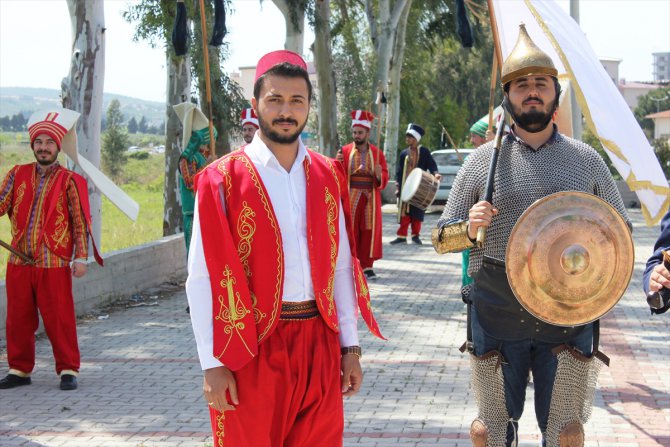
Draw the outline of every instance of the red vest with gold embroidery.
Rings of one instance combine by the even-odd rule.
[[[83,177],[74,172],[59,166],[48,181],[43,187],[48,188],[42,204],[41,222],[40,226],[42,230],[37,237],[37,244],[44,243],[52,253],[64,260],[71,260],[73,255],[73,230],[70,226],[72,221],[67,200],[67,188],[70,181],[74,181],[79,195],[80,202],[86,221],[87,231],[90,235],[91,224],[86,181]],[[14,177],[13,197],[10,218],[12,226],[12,245],[16,247],[28,228],[30,218],[31,208],[35,198],[36,191],[35,176],[36,163],[17,166]],[[102,266],[103,263],[93,243],[95,260]]]
[[[209,273],[213,299],[214,356],[233,371],[239,369],[256,355],[258,346],[275,328],[280,316],[283,289],[284,267],[283,248],[280,229],[269,197],[256,168],[245,152],[241,149],[225,156],[202,171],[196,179],[199,215],[205,259]],[[316,302],[321,315],[332,330],[338,331],[337,312],[334,297],[334,280],[339,238],[339,213],[345,211],[348,231],[351,225],[346,184],[341,172],[325,157],[310,151],[311,161],[304,161],[307,191],[307,233],[312,279]],[[382,338],[372,312],[369,293],[352,241],[349,237],[353,258],[355,287],[360,311],[372,333]]]

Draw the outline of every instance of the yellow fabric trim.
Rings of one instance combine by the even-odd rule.
[[[30,373],[26,373],[19,370],[13,369],[9,369],[8,374],[10,374],[18,376],[23,378],[28,377],[32,376],[31,375]]]
[[[546,25],[538,12],[531,3],[530,0],[524,0],[526,5],[549,40],[556,51],[569,74],[569,78],[572,82],[578,104],[582,110],[588,126],[594,134],[606,148],[620,159],[630,166],[630,164],[616,143],[603,137],[599,134],[592,118],[591,113],[582,90],[576,81],[574,73],[565,55],[553,34]],[[670,187],[654,185],[647,181],[640,181],[636,180],[631,167],[631,173],[625,180],[631,191],[644,190],[651,190],[657,194],[666,196],[663,205],[656,215],[652,215],[646,206],[641,202],[642,213],[648,226],[652,226],[658,223],[665,213],[670,203]]]
[[[75,377],[79,375],[79,373],[78,371],[70,370],[63,370],[60,372],[60,376],[67,374],[75,376]]]

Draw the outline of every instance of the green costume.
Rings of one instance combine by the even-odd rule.
[[[179,183],[183,221],[184,236],[187,254],[189,249],[191,239],[195,199],[193,184],[193,179],[196,174],[206,166],[207,161],[200,151],[200,147],[210,143],[209,128],[204,128],[192,132],[189,143],[180,156],[179,163],[179,168],[180,172]],[[217,137],[216,129],[214,129],[214,138]]]

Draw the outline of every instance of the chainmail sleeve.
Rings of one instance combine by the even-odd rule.
[[[492,204],[500,211],[492,220],[484,247],[471,249],[468,273],[472,276],[479,270],[484,255],[504,261],[507,244],[512,230],[522,213],[536,201],[553,193],[564,191],[580,191],[596,195],[613,206],[631,226],[623,201],[604,161],[596,151],[588,145],[555,132],[547,143],[537,149],[533,149],[511,134],[504,138],[497,163]],[[443,212],[437,223],[438,227],[459,220],[467,220],[470,208],[483,197],[493,145],[491,141],[479,148],[468,157],[456,177]]]
[[[446,203],[441,216],[437,222],[437,227],[440,228],[449,223],[462,220],[464,221],[468,220],[470,208],[481,199],[478,198],[483,195],[488,171],[488,166],[493,148],[493,143],[488,143],[472,153],[465,161],[463,165],[459,170],[454,181]]]

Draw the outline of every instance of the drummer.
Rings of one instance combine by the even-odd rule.
[[[471,248],[469,274],[475,279],[469,295],[472,310],[468,320],[471,333],[473,387],[476,395],[487,393],[488,398],[479,400],[479,417],[472,422],[470,434],[473,445],[517,446],[518,421],[523,411],[530,369],[534,381],[535,413],[542,436],[542,446],[583,446],[584,436],[581,416],[564,409],[590,408],[591,402],[578,401],[583,394],[571,393],[572,403],[555,397],[554,383],[559,383],[558,390],[573,389],[587,381],[586,368],[558,368],[559,360],[552,350],[561,345],[568,345],[590,358],[597,330],[593,323],[579,326],[562,327],[540,321],[526,311],[511,291],[504,265],[508,241],[512,230],[522,213],[536,201],[553,193],[563,191],[580,191],[596,195],[607,202],[630,224],[623,202],[605,162],[591,146],[560,134],[553,121],[561,92],[556,69],[550,57],[534,44],[522,24],[517,44],[502,66],[502,87],[513,122],[510,134],[504,137],[495,173],[494,193],[492,203],[483,200],[494,143],[486,143],[470,155],[458,173],[437,228],[450,227],[446,233],[453,251]],[[478,227],[489,228],[483,248],[474,247]],[[483,366],[494,356],[498,356],[502,368]],[[507,430],[494,431],[501,419]],[[500,419],[491,421],[491,414]]]
[[[442,176],[438,173],[437,164],[433,158],[429,149],[418,144],[425,133],[424,129],[420,126],[410,122],[406,131],[406,142],[409,146],[401,152],[398,161],[396,171],[396,188],[395,193],[398,200],[399,211],[398,216],[400,225],[397,231],[397,237],[389,243],[392,244],[407,243],[408,230],[411,224],[411,241],[415,244],[421,245],[420,232],[422,223],[424,219],[425,211],[408,203],[404,202],[400,199],[400,193],[405,180],[413,169],[418,168],[433,174],[438,182]]]

